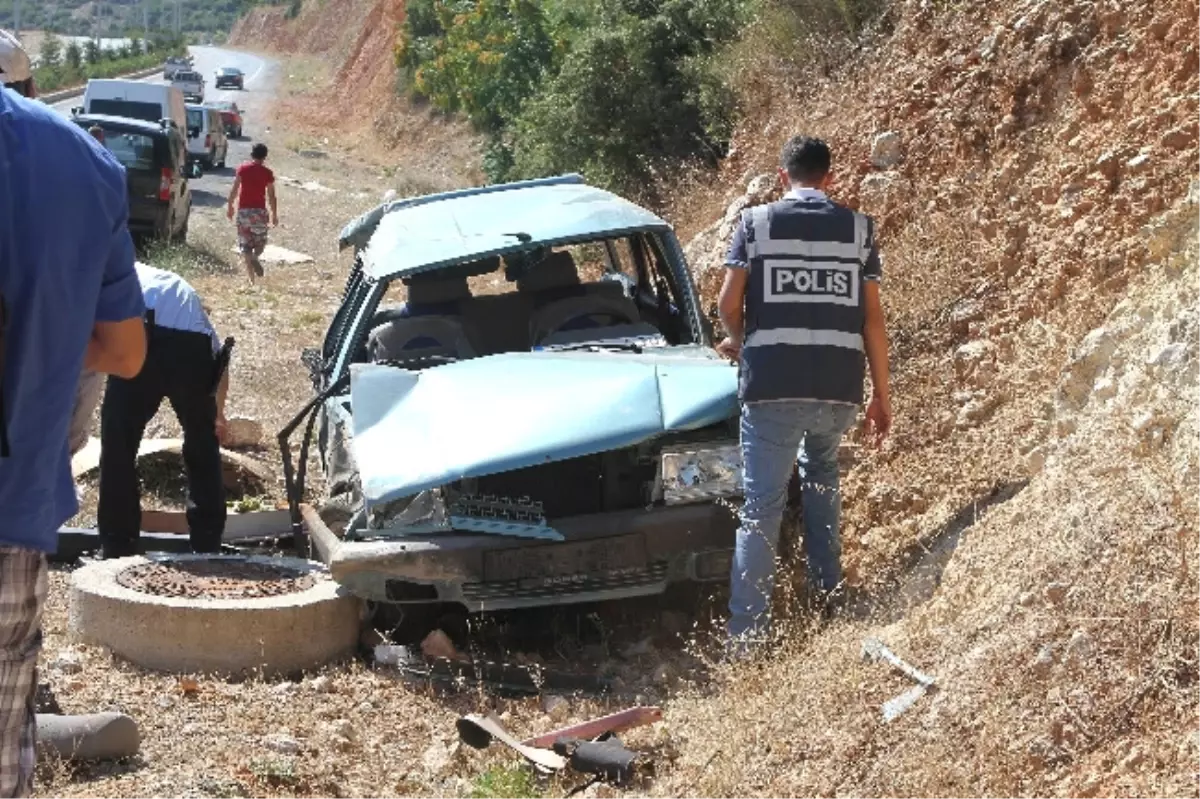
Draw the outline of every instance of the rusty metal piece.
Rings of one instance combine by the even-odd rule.
[[[305,591],[316,584],[316,575],[297,572],[283,567],[227,558],[144,563],[129,567],[118,574],[116,580],[120,586],[139,592],[158,596],[197,599],[247,599],[280,596]]]
[[[630,729],[655,723],[662,720],[663,710],[656,706],[638,706],[602,717],[572,725],[547,733],[535,736],[522,741],[523,745],[538,747],[552,747],[560,738],[593,739],[605,734],[616,734]]]

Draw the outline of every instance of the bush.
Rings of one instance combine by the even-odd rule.
[[[716,48],[738,35],[756,0],[411,0],[395,58],[410,91],[443,111],[463,113],[491,138],[484,160],[488,178],[497,181],[582,169],[592,181],[627,191],[648,184],[652,160],[682,158],[715,161],[725,150],[735,109],[724,83],[711,70],[708,62]]]
[[[123,56],[119,50],[101,51],[94,40],[88,40],[81,49],[73,42],[62,51],[62,56],[51,61],[46,60],[44,45],[39,65],[34,71],[35,83],[40,93],[47,93],[82,84],[93,78],[110,78],[151,68],[158,65],[169,55],[180,51],[181,45],[173,35],[162,35],[153,41],[146,39],[139,46],[140,55],[132,55],[133,47],[125,48]]]

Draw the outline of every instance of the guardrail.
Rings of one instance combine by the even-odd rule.
[[[83,94],[86,88],[86,84],[46,94],[39,94],[37,99],[49,105],[57,103]],[[115,76],[110,79],[138,80],[146,78],[162,72],[162,65],[125,75]]]

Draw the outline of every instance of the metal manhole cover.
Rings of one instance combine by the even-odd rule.
[[[123,587],[143,593],[166,597],[205,599],[247,599],[280,596],[304,591],[316,584],[317,576],[278,566],[239,560],[213,559],[140,564],[121,571],[115,581]]]

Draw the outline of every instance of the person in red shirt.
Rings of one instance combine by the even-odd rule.
[[[278,226],[278,217],[273,172],[263,164],[268,154],[267,145],[256,142],[251,151],[251,159],[238,167],[227,205],[227,215],[232,221],[235,217],[235,200],[239,250],[243,257],[251,283],[264,274],[259,259],[266,245],[268,236],[268,224],[272,227]]]

